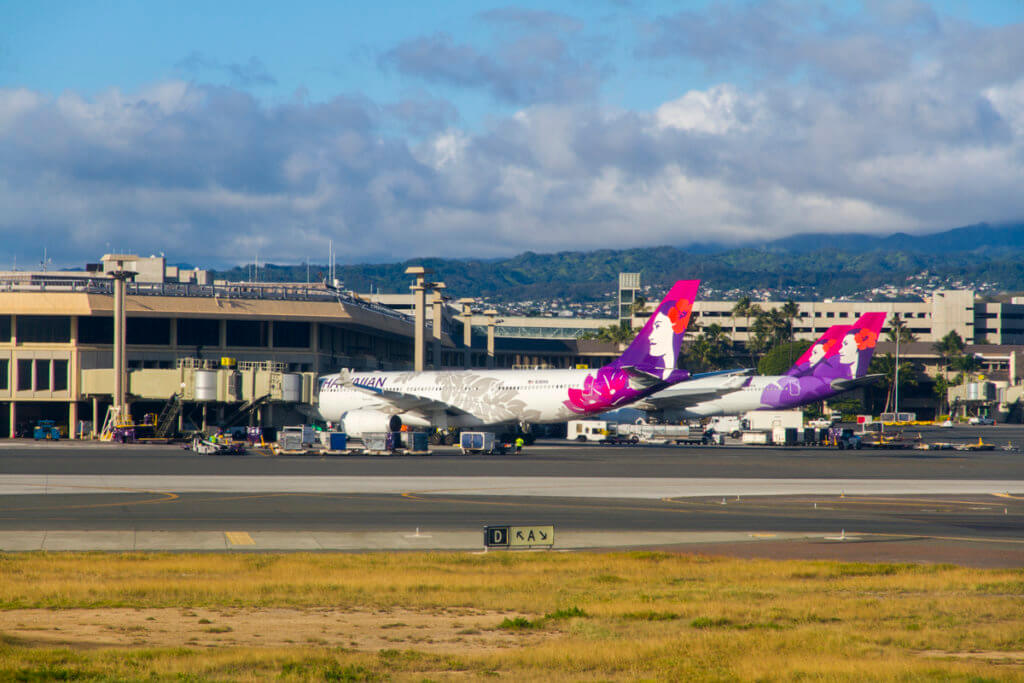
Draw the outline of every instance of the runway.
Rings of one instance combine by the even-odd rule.
[[[847,452],[807,449],[756,449],[592,446],[551,442],[529,448],[523,456],[485,457],[466,456],[295,458],[265,457],[203,458],[171,447],[139,448],[63,444],[56,448],[0,444],[0,550],[329,550],[410,549],[480,550],[484,524],[554,524],[557,548],[661,547],[730,553],[799,556],[815,550],[825,557],[897,557],[910,561],[937,561],[1024,566],[1024,453],[1009,451],[971,453]]]

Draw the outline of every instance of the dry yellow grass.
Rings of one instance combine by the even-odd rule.
[[[526,616],[505,626],[530,635],[489,653],[417,649],[410,641],[374,651],[299,643],[287,649],[234,644],[148,648],[139,650],[54,648],[6,636],[0,646],[0,680],[179,678],[242,680],[319,680],[434,679],[499,675],[513,680],[754,679],[777,680],[1024,679],[1024,571],[931,566],[718,559],[656,553],[562,554],[287,554],[289,555],[61,554],[0,555],[0,610],[32,609],[174,608],[251,610],[268,608],[373,610],[400,608],[431,614],[464,608],[496,614],[492,629],[502,629],[500,615]]]

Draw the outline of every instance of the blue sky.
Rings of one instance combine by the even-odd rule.
[[[43,245],[58,263],[79,264],[110,248],[166,253],[171,259],[219,266],[253,259],[298,263],[335,241],[344,262],[395,260],[418,256],[502,256],[520,252],[764,239],[804,232],[927,232],[973,222],[1024,220],[1019,181],[1024,148],[1024,3],[896,0],[846,3],[590,1],[555,2],[342,3],[178,2],[0,2],[0,205],[0,247],[21,263],[37,262]]]

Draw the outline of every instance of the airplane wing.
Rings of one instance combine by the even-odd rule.
[[[875,382],[879,378],[884,377],[884,374],[873,374],[869,375],[865,375],[861,377],[853,379],[844,379],[840,378],[832,380],[830,384],[831,388],[837,392],[842,392],[846,391]]]
[[[339,383],[359,391],[374,395],[383,400],[388,405],[383,411],[397,414],[406,412],[423,411],[429,412],[440,411],[445,411],[451,414],[465,414],[465,412],[448,403],[441,401],[413,394],[354,383],[347,372],[343,371],[339,376]]]
[[[712,400],[741,389],[748,384],[751,378],[742,371],[730,371],[726,373],[707,373],[694,379],[674,385],[633,404],[632,407],[642,410],[657,410],[686,407],[705,401]]]

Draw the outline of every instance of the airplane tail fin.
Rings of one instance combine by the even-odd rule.
[[[857,377],[862,377],[866,375],[887,315],[885,312],[863,313],[851,327],[856,338],[857,348],[863,357],[863,361],[859,363]]]
[[[844,335],[850,329],[850,325],[835,325],[830,327],[805,351],[785,374],[791,376],[797,377],[810,374],[819,362],[836,353]]]
[[[685,370],[677,369],[676,364],[683,337],[688,327],[700,280],[682,280],[675,283],[630,345],[612,365],[624,369],[628,368],[633,375],[649,375],[653,381],[680,381],[688,376]]]
[[[866,375],[886,315],[883,311],[862,314],[853,324],[832,326],[803,354],[786,374],[793,376],[813,374],[820,376],[828,376],[835,374],[839,377],[845,372],[852,372],[845,378],[852,379]],[[840,369],[839,362],[850,369],[846,371]],[[842,360],[835,358],[842,355]],[[851,359],[857,357],[856,363]],[[831,372],[834,367],[837,372]]]

